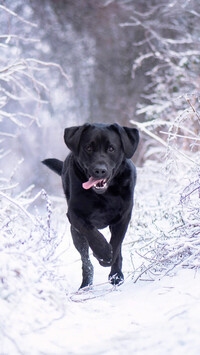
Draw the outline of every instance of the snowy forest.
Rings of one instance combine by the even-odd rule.
[[[99,354],[112,355],[136,354],[141,355],[189,354],[196,355],[200,353],[199,325],[200,321],[200,91],[200,2],[195,0],[64,0],[5,0],[0,2],[0,204],[0,355],[95,355]],[[124,284],[118,287],[109,284],[107,268],[102,268],[94,258],[95,274],[94,286],[86,290],[78,290],[81,278],[81,260],[72,243],[69,224],[66,217],[67,206],[60,178],[46,169],[40,162],[44,159],[53,157],[63,160],[69,153],[63,139],[64,128],[86,123],[117,123],[124,126],[139,128],[140,144],[133,159],[137,169],[137,182],[132,219],[123,246],[123,270],[125,277]],[[105,229],[104,233],[109,239],[109,231]]]

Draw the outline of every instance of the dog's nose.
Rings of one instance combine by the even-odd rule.
[[[100,178],[98,179],[105,178],[107,175],[107,169],[105,165],[99,164],[100,165],[96,165],[93,170],[93,174],[95,178]]]

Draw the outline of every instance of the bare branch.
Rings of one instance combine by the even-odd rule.
[[[26,20],[22,17],[18,15],[18,14],[13,11],[2,5],[0,5],[0,9],[1,9],[6,12],[20,20],[22,22],[29,25],[29,26],[33,27],[37,27],[37,24],[35,24],[31,22]]]
[[[31,58],[27,58],[26,61],[27,62],[31,62],[42,65],[46,67],[56,67],[60,72],[65,79],[66,79],[68,83],[68,87],[71,88],[73,86],[72,83],[72,82],[68,75],[67,75],[59,64],[51,62],[45,62]]]
[[[20,203],[19,203],[15,200],[13,199],[9,196],[0,191],[0,196],[6,199],[18,208],[23,211],[24,214],[30,219],[33,224],[35,224],[35,219],[22,207]]]
[[[40,40],[38,39],[26,37],[21,36],[13,34],[3,34],[5,35],[0,35],[0,39],[4,39],[6,40],[6,44],[8,44],[9,43],[11,39],[15,39],[20,40],[27,42],[33,43],[40,42]]]

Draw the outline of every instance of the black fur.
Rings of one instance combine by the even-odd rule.
[[[92,284],[93,280],[93,267],[89,258],[89,246],[92,250],[94,255],[102,266],[111,266],[111,271],[109,277],[112,284],[120,284],[123,280],[121,247],[131,216],[133,204],[133,196],[136,179],[136,169],[130,159],[137,147],[139,140],[139,135],[137,130],[133,128],[122,127],[117,124],[110,125],[100,124],[84,124],[86,125],[67,128],[65,129],[64,138],[66,144],[71,151],[64,163],[56,159],[47,159],[42,162],[55,172],[61,175],[64,192],[68,203],[68,211],[67,215],[71,225],[71,231],[74,244],[81,256],[82,262],[82,281],[81,288]],[[100,179],[102,184],[88,188],[88,184],[82,186],[91,176],[95,179]],[[109,244],[99,230],[107,226],[109,226],[111,233],[111,238]]]
[[[41,162],[48,167],[59,175],[61,176],[63,167],[63,162],[57,159],[47,159]]]

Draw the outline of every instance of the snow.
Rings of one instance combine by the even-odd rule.
[[[1,301],[1,314],[9,316],[6,320],[10,327],[10,333],[5,334],[1,342],[1,355],[16,355],[20,354],[35,355],[43,354],[48,355],[91,355],[103,354],[107,355],[144,354],[160,355],[171,354],[199,354],[200,344],[199,330],[200,318],[200,272],[190,269],[178,269],[165,276],[156,277],[155,281],[138,281],[134,283],[130,274],[125,273],[125,283],[119,287],[112,286],[107,282],[108,268],[102,268],[91,256],[95,269],[95,284],[93,288],[85,291],[77,291],[81,278],[81,265],[78,255],[70,241],[70,236],[67,232],[68,241],[62,240],[62,244],[70,243],[62,254],[56,267],[56,271],[59,275],[66,274],[62,281],[62,287],[56,289],[55,282],[45,281],[40,285],[45,295],[41,298],[42,292],[36,294],[34,288],[30,289],[31,282],[38,284],[34,266],[28,266],[27,284],[22,287],[26,287],[16,300],[16,295],[11,296],[10,302]],[[7,329],[1,323],[1,332]],[[17,265],[11,267],[16,269]]]
[[[135,284],[129,279],[122,286],[116,289],[109,285],[94,286],[94,291],[86,291],[84,297],[82,293],[78,295],[69,302],[67,298],[63,301],[65,305],[65,314],[59,319],[46,326],[24,334],[21,354],[90,354],[159,354],[199,354],[200,344],[199,332],[200,312],[200,274],[190,270],[182,270],[173,276],[168,276],[154,282],[139,282]],[[2,354],[10,354],[3,348]],[[13,350],[9,353],[11,354],[19,353]],[[90,299],[91,294],[95,297]],[[46,309],[48,318],[48,309]]]
[[[131,354],[148,355],[183,354],[198,355],[200,351],[199,325],[200,321],[200,291],[199,242],[198,238],[199,228],[198,210],[199,202],[196,174],[192,169],[192,180],[188,171],[184,170],[187,175],[186,180],[179,168],[180,179],[164,179],[162,169],[154,170],[153,162],[138,170],[138,179],[133,216],[123,246],[123,267],[125,283],[118,287],[108,283],[109,268],[102,268],[93,256],[91,258],[95,271],[93,288],[78,291],[81,281],[81,263],[79,254],[74,248],[66,215],[66,202],[64,198],[50,197],[43,191],[34,197],[30,188],[16,197],[9,196],[10,189],[1,194],[1,203],[0,273],[0,355],[124,355]],[[101,231],[108,238],[108,229]],[[188,181],[195,181],[195,185],[188,185]],[[187,199],[178,202],[186,195]],[[193,195],[187,196],[191,189]],[[188,222],[195,220],[195,225]]]
[[[63,320],[57,324],[56,329],[59,330],[59,343],[67,353],[72,354],[165,354],[185,354],[189,352],[191,354],[198,354],[200,346],[199,334],[200,306],[200,290],[199,275],[195,275],[194,271],[188,270],[184,270],[174,277],[166,277],[159,281],[133,284],[131,281],[126,281],[124,285],[110,293],[104,295],[99,298],[79,303],[73,304],[71,310],[72,314],[69,318],[67,322]],[[51,338],[55,344],[58,339],[54,334],[55,326],[52,326]],[[65,354],[61,350],[59,354]]]

